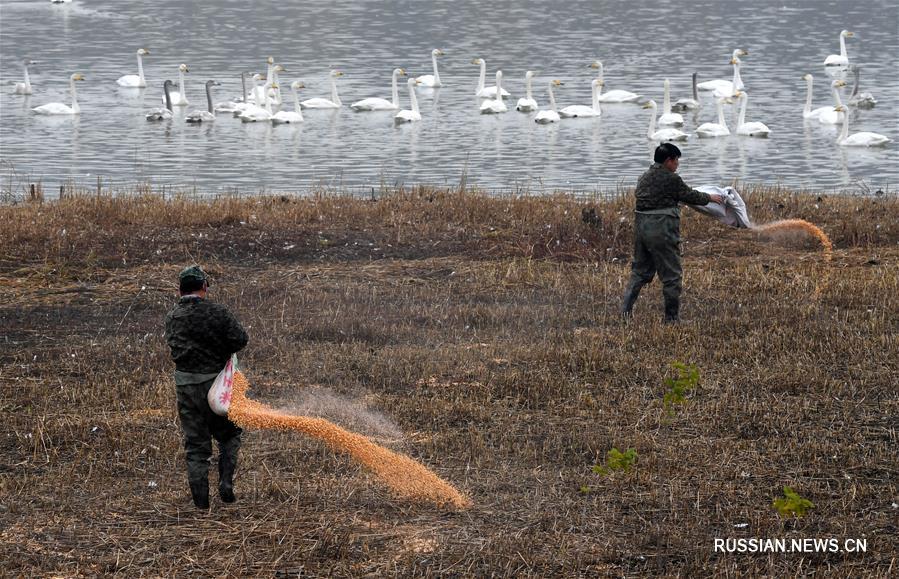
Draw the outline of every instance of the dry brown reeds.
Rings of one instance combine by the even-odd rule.
[[[631,199],[496,197],[419,188],[376,200],[335,197],[212,199],[78,195],[0,208],[0,557],[5,575],[18,576],[363,576],[423,575],[470,576],[889,576],[895,572],[897,472],[895,376],[899,375],[899,203],[896,196],[829,197],[771,187],[742,191],[755,222],[802,219],[819,227],[834,243],[829,262],[817,244],[780,244],[684,211],[684,324],[663,326],[659,285],[647,286],[630,323],[616,315],[632,246]],[[468,510],[444,510],[398,498],[320,441],[286,432],[246,432],[236,481],[237,503],[198,513],[189,497],[162,319],[175,300],[177,272],[196,261],[214,274],[211,298],[229,306],[251,335],[240,360],[253,370],[253,392],[274,407],[289,407],[303,384],[315,384],[386,416],[407,439],[403,449],[463,488],[474,504]],[[869,538],[867,553],[728,555],[713,552],[714,538]],[[671,415],[662,403],[673,360],[697,365],[700,383]],[[601,478],[590,469],[613,448],[635,448],[640,458],[632,470]],[[801,519],[782,518],[770,505],[787,485],[816,505]]]

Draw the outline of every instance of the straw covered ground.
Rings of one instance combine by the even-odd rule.
[[[743,191],[755,222],[802,218],[822,228],[834,245],[830,255],[807,233],[736,231],[684,209],[685,295],[680,326],[662,325],[659,283],[647,287],[632,322],[626,323],[615,313],[628,271],[633,219],[629,195],[604,200],[569,197],[490,197],[479,193],[415,189],[366,200],[335,196],[196,199],[145,194],[71,194],[57,201],[31,200],[0,206],[0,557],[5,575],[295,576],[306,575],[685,576],[896,575],[899,526],[899,404],[897,400],[899,300],[899,199],[895,196],[825,196],[768,187]],[[322,415],[422,463],[471,499],[471,508],[459,510],[403,499],[350,459],[296,433],[257,430],[245,434],[236,489],[239,502],[199,512],[190,503],[162,319],[175,300],[177,272],[195,262],[212,274],[211,298],[230,306],[252,336],[240,359],[254,398],[275,408],[309,408],[309,399],[324,400]],[[841,549],[834,553],[716,554],[714,540],[739,538],[838,538]],[[679,404],[664,405],[674,361],[696,365],[700,379]],[[803,517],[783,516],[771,505],[787,485],[814,505]],[[631,468],[596,473],[612,448],[636,450]],[[844,539],[867,539],[867,553],[845,552]]]

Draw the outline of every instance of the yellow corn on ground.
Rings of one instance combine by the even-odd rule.
[[[345,453],[369,469],[399,495],[410,499],[427,500],[442,506],[461,508],[470,506],[470,500],[453,487],[421,464],[406,456],[377,445],[365,437],[348,431],[324,419],[311,417],[296,416],[277,411],[245,396],[250,384],[239,370],[234,376],[232,398],[228,414],[229,419],[244,429],[268,429],[296,431],[324,441],[335,451]]]

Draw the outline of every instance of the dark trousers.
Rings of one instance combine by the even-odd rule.
[[[642,288],[651,281],[657,273],[663,285],[662,291],[665,305],[665,319],[671,321],[678,320],[680,298],[682,287],[681,240],[679,230],[679,218],[667,215],[636,213],[634,247],[631,275],[622,302],[622,313],[629,316]]]
[[[218,442],[220,454],[219,461],[220,483],[226,477],[229,487],[237,462],[238,451],[240,447],[242,430],[225,417],[214,414],[207,403],[207,394],[212,385],[213,379],[203,383],[177,386],[176,390],[178,411],[186,454],[189,483],[194,484],[207,480],[209,464],[209,460],[212,455],[212,437]]]

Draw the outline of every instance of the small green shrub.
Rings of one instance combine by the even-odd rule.
[[[666,378],[665,384],[669,389],[664,395],[663,400],[663,404],[666,410],[671,413],[675,404],[684,404],[687,400],[686,396],[688,392],[696,387],[699,381],[699,373],[698,368],[694,365],[689,365],[679,362],[675,362],[671,365],[679,373],[676,378]]]
[[[784,494],[784,498],[778,498],[773,501],[772,506],[777,510],[780,515],[784,517],[792,515],[796,517],[802,517],[808,509],[816,506],[810,501],[802,497],[791,488],[786,485],[783,490]]]

